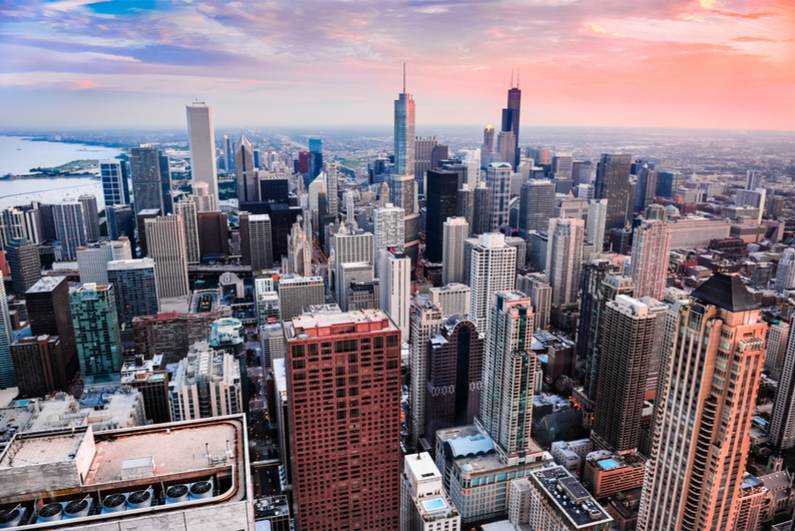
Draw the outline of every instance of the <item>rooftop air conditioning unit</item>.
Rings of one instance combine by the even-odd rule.
[[[0,512],[0,529],[6,529],[16,527],[21,525],[27,511],[24,507],[18,505],[11,509]]]
[[[153,492],[151,488],[149,489],[132,492],[127,498],[127,509],[131,510],[150,507],[152,502]]]
[[[166,504],[170,504],[183,502],[189,500],[189,485],[177,484],[179,485],[172,485],[166,489]]]
[[[87,496],[82,499],[71,501],[64,504],[64,518],[81,518],[89,515],[93,500],[90,496]]]
[[[125,494],[112,494],[104,497],[102,504],[102,513],[105,514],[119,512],[123,511],[127,509],[127,499]]]
[[[213,484],[212,479],[208,481],[202,481],[194,483],[190,487],[190,500],[213,498]]]
[[[64,508],[62,503],[51,503],[43,506],[39,511],[36,523],[42,523],[58,521],[63,519],[64,515]]]

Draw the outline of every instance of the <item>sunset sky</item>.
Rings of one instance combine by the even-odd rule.
[[[0,128],[70,128],[185,127],[185,105],[197,97],[213,106],[216,126],[307,126],[391,124],[395,96],[401,91],[402,62],[408,62],[408,90],[417,100],[417,124],[496,124],[513,70],[520,71],[523,125],[697,127],[795,130],[795,2],[791,0],[412,0],[401,2],[385,0],[276,0],[265,2],[118,0],[95,2],[80,0],[35,1],[0,0]]]

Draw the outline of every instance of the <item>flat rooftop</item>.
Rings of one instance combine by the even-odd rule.
[[[605,523],[613,520],[601,505],[597,503],[575,478],[562,465],[533,471],[529,475],[532,481],[539,487],[548,504],[557,509],[558,513],[567,518],[573,529],[586,529],[598,523]]]
[[[31,438],[17,438],[9,446],[0,459],[0,469],[10,469],[14,467],[36,465],[74,460],[75,455],[85,438],[85,430],[79,430],[72,434],[61,433],[51,436],[38,436]]]
[[[45,276],[40,279],[31,287],[27,291],[27,293],[42,293],[49,292],[56,288],[62,281],[67,278],[64,276]]]
[[[366,309],[357,311],[333,313],[304,314],[284,323],[287,339],[295,339],[302,335],[314,336],[313,329],[332,327],[342,327],[346,325],[353,326],[359,329],[361,325],[371,325],[367,327],[370,331],[377,330],[398,330],[387,314],[381,310]],[[376,328],[380,324],[382,328]],[[385,320],[387,325],[383,326]]]
[[[507,464],[501,461],[495,449],[486,453],[482,453],[487,447],[490,442],[493,449],[493,442],[479,439],[483,434],[473,425],[464,426],[436,431],[436,437],[444,443],[456,439],[471,437],[475,445],[474,447],[465,440],[463,452],[467,452],[467,455],[455,458],[454,463],[461,469],[471,474],[482,474],[501,469],[510,468]],[[541,454],[544,450],[531,438],[531,446],[528,450],[528,454]],[[458,450],[463,446],[459,443],[454,447]],[[478,452],[478,455],[472,456],[470,452]]]

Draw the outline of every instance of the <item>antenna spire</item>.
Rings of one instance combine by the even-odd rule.
[[[513,85],[514,77],[514,71],[512,68],[511,74],[511,78],[510,87],[513,88],[514,84]]]
[[[520,69],[517,69],[517,83],[516,87],[517,89],[520,88]]]
[[[403,92],[405,95],[406,91],[406,64],[404,61],[403,66]]]

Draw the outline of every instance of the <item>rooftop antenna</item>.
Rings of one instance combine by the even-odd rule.
[[[406,64],[404,61],[403,66],[403,92],[405,95],[406,91]]]
[[[517,83],[516,87],[517,89],[520,88],[520,69],[517,69]]]
[[[512,68],[511,74],[511,78],[510,87],[513,88],[514,72]]]

